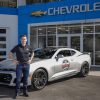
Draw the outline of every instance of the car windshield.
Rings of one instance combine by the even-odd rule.
[[[56,51],[57,50],[49,50],[43,49],[45,50],[37,51],[33,52],[35,53],[35,57],[37,58],[44,59],[49,59],[53,56]]]

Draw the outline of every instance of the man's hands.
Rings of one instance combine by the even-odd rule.
[[[31,64],[32,61],[30,60],[26,63]]]
[[[8,56],[10,60],[11,58],[15,64],[19,64],[19,61],[15,60],[13,55],[14,54],[10,52]],[[34,56],[34,52],[33,52],[31,57],[29,61],[26,63],[31,64],[32,60]]]
[[[33,52],[31,57],[29,61],[28,60],[28,64],[31,64],[32,60],[34,56],[34,52]]]
[[[19,61],[15,60],[13,61],[16,65],[19,64]]]
[[[18,61],[14,59],[13,54],[10,52],[8,56],[10,60],[11,58],[15,64],[19,64],[19,62]]]

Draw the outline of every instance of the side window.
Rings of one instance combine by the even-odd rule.
[[[57,55],[58,57],[58,55],[62,55],[64,58],[64,51],[60,51]]]
[[[72,56],[70,50],[62,50],[64,51],[61,51],[57,54],[60,55],[61,55],[65,57],[70,56]]]
[[[70,50],[66,50],[64,51],[65,53],[65,57],[70,56],[71,56],[71,54]]]
[[[69,52],[71,52],[71,56],[75,55],[76,52],[72,50]]]

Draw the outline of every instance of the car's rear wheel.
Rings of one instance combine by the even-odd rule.
[[[47,83],[48,77],[47,76],[47,72],[43,69],[39,69],[35,71],[32,77],[32,87],[33,87],[37,90],[43,89]]]
[[[89,66],[88,62],[84,62],[82,65],[81,69],[79,73],[79,76],[84,77],[86,77],[88,74],[90,69]]]

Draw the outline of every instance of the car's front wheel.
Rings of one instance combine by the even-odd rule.
[[[89,64],[86,62],[84,62],[81,67],[81,69],[79,73],[79,76],[84,77],[86,77],[88,75],[90,68],[89,69]]]
[[[48,79],[47,74],[47,72],[43,69],[39,69],[35,71],[32,77],[32,87],[33,87],[38,90],[43,89],[44,88],[46,84]]]

